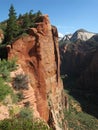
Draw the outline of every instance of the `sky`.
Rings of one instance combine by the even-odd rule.
[[[0,22],[7,19],[8,17],[9,9],[11,4],[13,4],[14,7],[18,17],[19,14],[23,14],[32,10],[35,12],[36,12],[39,10],[44,14],[48,14],[51,24],[56,26],[58,30],[58,32],[64,35],[66,34],[73,33],[77,30],[82,28],[88,31],[98,33],[98,0],[0,0]]]

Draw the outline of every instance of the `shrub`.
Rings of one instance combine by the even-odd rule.
[[[15,58],[11,60],[6,61],[8,60],[3,60],[1,61],[0,59],[0,73],[4,80],[9,81],[10,77],[10,71],[11,71],[15,70],[17,66],[16,63],[16,59]]]
[[[35,121],[33,123],[33,130],[51,130],[53,129],[49,128],[45,122],[39,119],[35,119]]]
[[[2,121],[0,121],[0,130],[52,130],[49,128],[48,127],[45,122],[44,122],[40,120],[35,120],[37,121],[33,120],[33,121],[30,119],[28,119],[28,120],[24,118],[25,119],[21,118],[17,118],[13,117],[12,119],[5,119]]]
[[[30,101],[28,101],[24,103],[25,108],[26,107],[29,107],[30,105]]]
[[[9,71],[12,71],[16,69],[17,65],[16,64],[16,60],[18,59],[14,58],[11,60],[5,60],[5,59],[1,61],[0,59],[0,68],[6,67]]]
[[[16,94],[18,99],[18,101],[20,101],[24,99],[23,91],[22,93],[21,91]]]
[[[19,99],[18,98],[17,94],[13,93],[11,94],[12,102],[13,103],[17,103]]]
[[[4,100],[4,98],[8,95],[13,93],[12,89],[11,88],[11,87],[4,83],[4,81],[0,76],[0,101]]]
[[[31,109],[26,107],[22,108],[19,114],[20,117],[22,118],[29,119],[33,119],[33,113]]]
[[[24,89],[28,89],[28,76],[27,75],[19,74],[17,75],[16,76],[13,81],[13,85],[16,90]]]
[[[12,58],[14,59],[6,61],[7,63],[7,69],[10,71],[16,70],[17,66],[17,63],[16,65],[17,58]]]
[[[0,73],[2,76],[2,78],[6,81],[10,81],[10,73],[6,66],[4,66],[3,68],[2,66]]]
[[[79,102],[77,101],[71,96],[67,94],[67,95],[69,98],[69,110],[65,110],[64,112],[65,118],[66,121],[67,119],[69,129],[80,130],[98,130],[98,120],[94,117],[86,113],[81,110],[82,111],[77,111],[79,107],[77,106],[80,106]]]

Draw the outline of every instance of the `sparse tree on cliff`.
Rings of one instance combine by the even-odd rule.
[[[23,26],[21,26],[25,29],[27,29],[30,25],[30,21],[29,14],[27,12],[24,16],[23,22]]]
[[[41,16],[42,14],[43,13],[39,10],[37,13],[37,16]]]
[[[11,5],[9,11],[9,18],[7,22],[6,35],[5,37],[6,39],[5,38],[6,42],[12,42],[15,37],[16,37],[18,33],[18,29],[17,18],[15,10],[13,5]]]

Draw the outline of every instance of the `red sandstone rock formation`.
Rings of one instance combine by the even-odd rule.
[[[14,72],[12,72],[12,77],[16,75],[14,74],[24,73],[28,75],[30,80],[29,86],[29,90],[23,90],[24,96],[25,94],[25,99],[19,104],[22,105],[29,100],[30,104],[30,108],[31,106],[34,110],[34,112],[35,116],[40,117],[46,121],[47,121],[50,126],[55,130],[64,130],[63,122],[62,121],[64,117],[63,114],[63,110],[65,103],[63,91],[63,86],[60,79],[60,74],[59,70],[60,62],[59,58],[58,41],[58,35],[57,30],[56,28],[51,26],[47,15],[45,16],[41,16],[38,20],[36,24],[36,28],[30,28],[28,31],[29,36],[22,37],[12,44],[12,48],[8,48],[8,59],[12,59],[14,57],[18,58],[17,62],[19,66],[17,70]],[[62,128],[59,127],[59,124],[61,124]]]

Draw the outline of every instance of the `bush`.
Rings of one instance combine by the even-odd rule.
[[[23,92],[19,92],[15,95],[17,95],[18,101],[18,102],[24,99],[24,97]]]
[[[5,60],[5,59],[1,61],[0,59],[0,68],[1,68],[5,68],[6,66],[7,70],[12,71],[16,69],[17,65],[16,64],[16,60],[18,59],[14,58],[11,60]],[[0,69],[0,70],[1,70],[2,69]]]
[[[11,88],[11,87],[4,83],[4,81],[1,77],[0,79],[0,101],[4,100],[4,98],[8,95],[13,93],[12,89]]]
[[[16,90],[24,89],[28,89],[29,85],[28,87],[28,80],[29,82],[28,77],[27,75],[19,74],[17,75],[16,76],[13,81],[13,85]]]
[[[6,81],[10,81],[10,73],[6,66],[2,67],[1,70],[0,74],[1,74],[3,79]]]
[[[39,119],[36,119],[33,123],[33,129],[31,130],[51,130],[53,129],[49,128],[45,122]]]
[[[28,101],[24,103],[25,108],[26,107],[29,107],[30,105],[30,101]]]
[[[0,122],[0,130],[52,130],[49,128],[48,127],[45,122],[44,122],[40,120],[33,120],[33,121],[30,119],[28,119],[28,120],[24,118],[25,119],[21,118],[17,118],[13,117],[12,119],[4,119],[4,120]]]
[[[10,60],[6,61],[8,60],[3,60],[1,61],[0,59],[0,73],[4,80],[9,81],[10,77],[10,72],[16,69],[17,65],[16,64],[16,59],[14,59]]]
[[[80,130],[98,130],[98,120],[94,117],[86,113],[81,110],[78,110],[82,107],[79,107],[80,105],[78,101],[77,101],[71,96],[67,94],[67,95],[69,98],[69,110],[65,110],[64,112],[65,118],[66,121],[67,119],[69,129]]]
[[[17,66],[17,63],[16,65],[17,58],[12,58],[14,59],[6,61],[7,63],[7,69],[10,71],[16,70]]]
[[[13,103],[17,103],[19,99],[18,98],[17,94],[13,93],[11,94],[12,102]]]
[[[19,117],[27,119],[33,119],[33,113],[31,109],[26,107],[25,107],[23,108],[22,108],[19,114]]]

